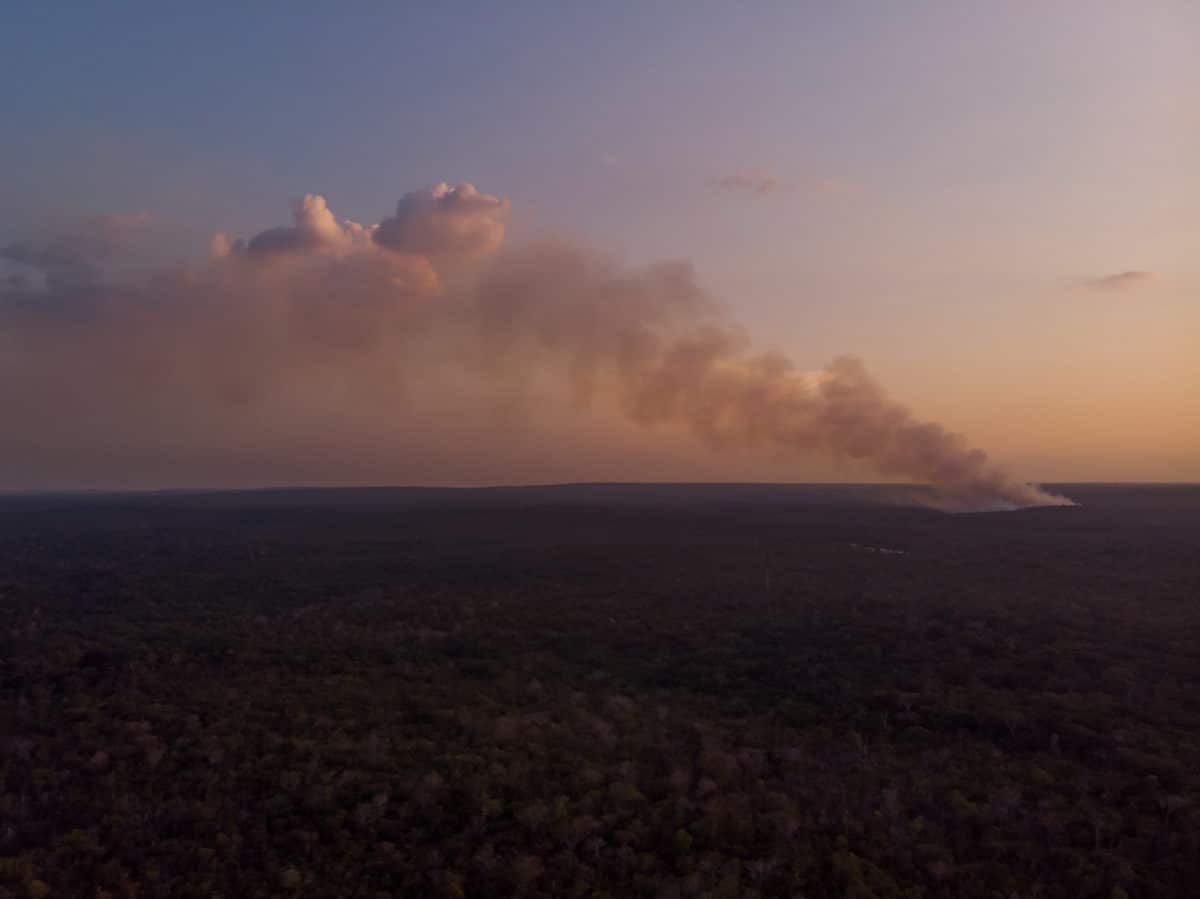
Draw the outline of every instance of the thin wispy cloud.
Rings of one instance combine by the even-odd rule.
[[[773,174],[755,171],[742,171],[711,178],[708,182],[709,186],[732,192],[746,192],[756,196],[764,196],[773,192],[781,186],[778,180]]]
[[[849,193],[854,187],[853,183],[843,178],[831,177],[812,177],[796,181],[784,180],[767,170],[759,169],[751,169],[738,171],[708,179],[707,183],[709,187],[732,193],[742,193],[756,197],[763,197],[771,194],[801,191],[813,194],[838,195]]]
[[[1160,279],[1156,272],[1144,270],[1130,270],[1105,276],[1090,278],[1083,281],[1083,286],[1091,291],[1108,292],[1131,291],[1152,286]]]

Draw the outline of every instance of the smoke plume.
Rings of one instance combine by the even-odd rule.
[[[614,408],[636,425],[683,427],[710,447],[830,456],[867,463],[883,476],[930,484],[942,508],[1006,509],[1068,502],[1007,477],[961,436],[916,418],[891,398],[854,357],[839,357],[821,371],[804,371],[779,353],[758,350],[698,285],[691,266],[677,261],[630,269],[576,245],[550,241],[502,250],[509,202],[464,183],[406,194],[391,215],[372,227],[336,218],[323,197],[308,194],[294,208],[293,222],[244,239],[214,236],[208,262],[152,270],[135,278],[107,278],[106,261],[123,251],[113,234],[130,237],[120,218],[105,220],[104,239],[82,239],[98,225],[41,244],[26,240],[0,249],[0,342],[0,465],[69,483],[88,473],[144,470],[152,481],[163,461],[208,472],[215,481],[236,474],[263,480],[291,454],[342,452],[321,440],[323,434],[354,435],[363,458],[397,448],[392,480],[407,481],[405,463],[423,440],[419,410],[448,396],[471,397],[451,415],[473,416],[546,383],[559,386],[576,409]],[[355,452],[333,460],[351,469]]]

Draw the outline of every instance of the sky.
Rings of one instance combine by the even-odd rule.
[[[406,194],[464,182],[505,203],[500,254],[548,239],[571,242],[636,272],[658,260],[690,260],[695,281],[758,346],[785,354],[807,373],[851,353],[913,414],[966,436],[1020,481],[1200,481],[1200,7],[1192,2],[1014,2],[354,4],[346,11],[315,5],[10,4],[0,14],[0,122],[0,248],[27,247],[1,271],[29,275],[30,247],[78,245],[83,226],[137,234],[138,253],[103,252],[103,279],[153,294],[151,266],[206,265],[213,233],[247,238],[290,222],[290,207],[319,194],[338,219],[424,229],[431,269],[449,294],[486,264],[456,243],[450,275],[441,220],[395,214]],[[155,486],[265,482],[396,483],[620,479],[873,480],[879,464],[838,453],[714,449],[688,421],[647,428],[604,405],[580,403],[481,398],[477,384],[449,397],[443,378],[405,378],[405,413],[382,424],[378,406],[356,406],[353,448],[303,446],[302,430],[280,440],[166,450],[130,423],[121,434],[37,428],[71,386],[87,395],[80,371],[25,359],[8,370],[9,458],[3,486]],[[42,306],[76,330],[108,313],[46,284],[36,271]],[[121,319],[104,352],[145,344],[142,319]],[[61,332],[38,325],[44,361],[65,345]],[[19,384],[55,383],[39,414]],[[10,315],[8,345],[34,345]],[[521,374],[527,392],[547,376],[541,369]],[[389,249],[412,254],[411,234]]]

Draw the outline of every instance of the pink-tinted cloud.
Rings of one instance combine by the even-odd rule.
[[[368,232],[359,224],[346,220],[339,222],[329,208],[323,195],[307,194],[294,207],[293,214],[294,224],[266,230],[253,237],[245,246],[245,251],[250,255],[265,255],[345,249],[365,240]]]
[[[397,204],[395,215],[382,221],[373,233],[373,239],[379,246],[399,252],[420,254],[435,260],[473,259],[496,250],[503,242],[509,207],[508,199],[479,192],[471,183],[461,182],[453,188],[443,182],[433,188],[405,194]]]

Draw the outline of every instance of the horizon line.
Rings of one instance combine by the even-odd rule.
[[[305,484],[234,486],[90,487],[0,488],[0,497],[86,495],[166,495],[232,493],[261,493],[291,491],[374,491],[397,490],[458,491],[515,490],[592,487],[718,487],[888,488],[933,489],[934,485],[926,483],[890,481],[626,481],[614,480],[477,484]],[[1041,487],[1200,487],[1200,481],[1116,481],[1090,480],[1086,481],[1029,481],[1025,483]]]

